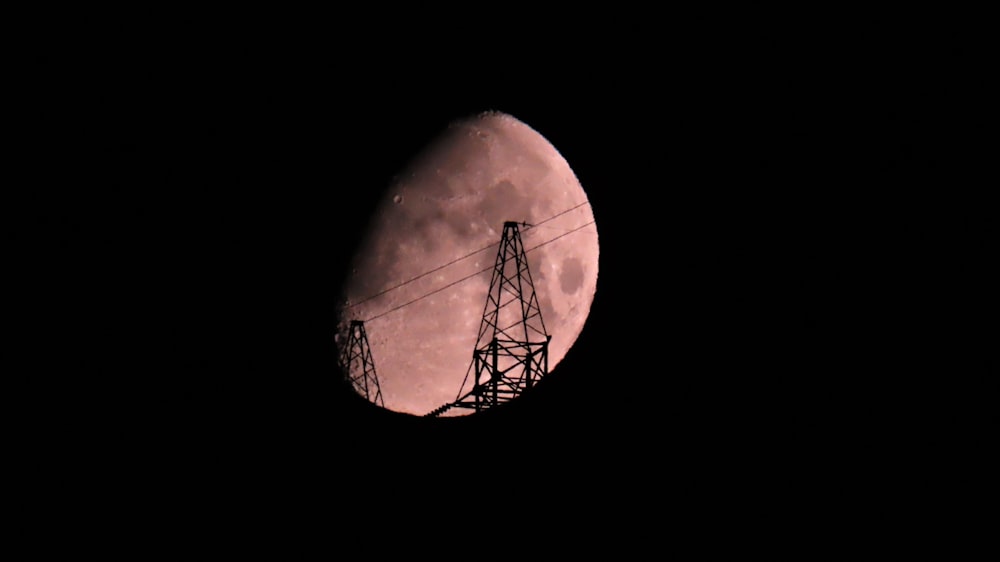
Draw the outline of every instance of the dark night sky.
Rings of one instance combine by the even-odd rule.
[[[618,479],[638,474],[644,487],[668,470],[701,477],[733,467],[770,474],[775,465],[824,463],[926,445],[982,447],[979,432],[991,415],[985,396],[998,390],[981,355],[986,253],[996,229],[967,165],[985,153],[968,138],[983,79],[963,63],[971,53],[951,35],[919,42],[885,38],[876,30],[815,39],[807,33],[752,40],[748,33],[723,40],[631,34],[628,40],[585,41],[572,34],[529,48],[456,53],[447,37],[379,55],[353,40],[319,44],[293,37],[245,46],[240,42],[132,51],[115,44],[90,59],[40,57],[39,64],[63,76],[83,117],[70,138],[97,148],[77,189],[66,189],[51,219],[70,233],[58,241],[74,286],[55,281],[74,313],[66,330],[95,336],[72,346],[74,366],[103,374],[67,385],[96,396],[95,430],[112,449],[175,450],[174,459],[210,457],[318,479],[339,466],[387,468],[401,490],[398,474],[416,470],[468,478],[525,464],[560,473],[609,465]],[[489,109],[508,112],[540,132],[564,155],[589,195],[601,238],[600,276],[592,314],[577,345],[531,400],[472,419],[431,421],[369,409],[336,384],[331,342],[336,284],[377,196],[404,161],[451,120]]]

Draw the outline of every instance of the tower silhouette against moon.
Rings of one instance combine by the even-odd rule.
[[[356,391],[374,404],[384,407],[384,404],[373,359],[363,321],[351,321],[349,340],[342,357],[341,367]]]
[[[548,345],[551,337],[546,331],[517,222],[507,221],[504,226],[503,236],[498,251],[470,369],[475,376],[471,390],[462,396],[468,377],[468,373],[456,401],[442,406],[430,412],[427,416],[436,417],[451,408],[468,408],[478,412],[512,400],[533,387],[535,383],[548,373]]]

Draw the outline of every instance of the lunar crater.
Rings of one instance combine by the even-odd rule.
[[[573,294],[580,290],[584,281],[584,272],[582,264],[578,258],[572,257],[563,260],[559,278],[562,291],[566,294]]]

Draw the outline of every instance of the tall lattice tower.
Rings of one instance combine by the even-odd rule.
[[[382,396],[364,324],[362,320],[352,320],[350,324],[350,331],[347,347],[343,350],[342,365],[345,373],[356,390],[371,402],[384,407]]]
[[[548,372],[548,345],[551,338],[546,331],[529,269],[525,250],[520,236],[519,223],[507,221],[504,227],[470,369],[476,375],[470,391],[462,395],[468,381],[468,373],[456,401],[445,405],[426,415],[434,417],[453,407],[474,409],[480,411],[511,400],[530,388]]]

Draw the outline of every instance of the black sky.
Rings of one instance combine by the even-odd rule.
[[[707,37],[628,34],[628,39],[571,34],[545,43],[508,37],[522,47],[469,52],[445,38],[375,54],[363,40],[313,41],[284,34],[274,42],[167,42],[140,51],[112,43],[93,55],[62,53],[39,57],[40,68],[59,77],[47,94],[53,104],[69,98],[74,125],[64,143],[84,143],[94,152],[57,175],[80,180],[54,190],[50,218],[61,230],[62,276],[50,281],[73,313],[63,331],[87,334],[86,343],[68,343],[75,368],[97,375],[68,381],[66,387],[95,395],[95,432],[111,449],[175,450],[184,458],[239,458],[231,466],[265,465],[282,474],[316,478],[336,466],[455,469],[457,478],[539,462],[558,472],[605,463],[619,476],[641,474],[648,485],[660,470],[723,471],[737,463],[748,471],[821,459],[889,455],[893,448],[945,443],[976,451],[997,390],[981,352],[990,342],[980,323],[991,308],[985,278],[996,226],[970,165],[986,154],[973,140],[984,79],[970,62],[975,49],[947,33],[931,39],[905,34],[882,35],[877,26],[853,34]],[[370,409],[337,384],[331,340],[337,284],[378,196],[406,160],[451,120],[486,110],[507,112],[543,134],[566,158],[590,197],[601,240],[600,276],[591,316],[578,343],[531,400],[473,419],[433,422]]]

